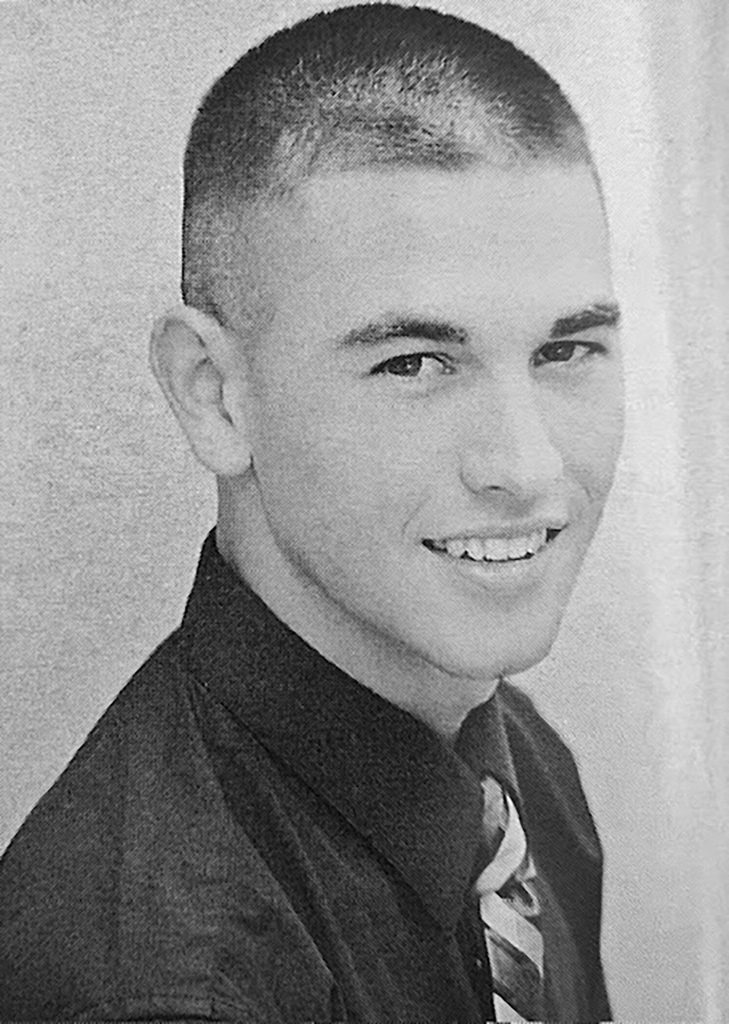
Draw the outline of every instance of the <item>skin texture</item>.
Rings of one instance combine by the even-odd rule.
[[[362,682],[451,737],[471,707],[487,698],[500,674],[521,672],[547,655],[609,492],[622,437],[623,393],[618,331],[607,324],[550,339],[556,320],[613,299],[605,222],[596,186],[587,166],[559,167],[546,163],[510,171],[486,166],[458,172],[365,169],[310,179],[289,201],[248,217],[245,235],[273,315],[248,351],[233,330],[213,345],[197,334],[198,356],[187,391],[227,420],[226,443],[240,453],[241,464],[224,460],[213,414],[197,417],[208,424],[208,456],[201,454],[201,433],[175,408],[195,448],[219,478],[218,544],[224,555],[282,619],[331,660]],[[512,571],[482,569],[430,550],[422,541],[508,530],[520,534],[536,523],[565,527],[540,555]],[[405,319],[431,326],[392,331],[361,328]],[[429,338],[434,321],[446,337]]]

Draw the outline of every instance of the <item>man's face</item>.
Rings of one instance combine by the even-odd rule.
[[[256,236],[275,313],[251,360],[252,404],[249,411],[255,478],[272,537],[281,555],[311,589],[377,642],[460,677],[485,678],[526,669],[548,653],[611,484],[622,433],[622,377],[605,224],[597,191],[587,167],[567,169],[545,164],[534,169],[507,171],[484,166],[465,172],[367,169],[311,179],[289,202],[259,217]]]

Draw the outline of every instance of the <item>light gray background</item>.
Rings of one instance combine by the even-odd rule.
[[[621,1020],[720,1020],[729,1015],[721,990],[727,787],[722,743],[727,719],[727,428],[727,140],[720,119],[727,105],[727,4],[722,0],[450,0],[442,7],[486,23],[530,51],[561,81],[590,126],[612,220],[617,286],[625,311],[629,411],[627,443],[608,513],[553,655],[522,680],[577,754],[607,850],[604,951],[616,1016]],[[134,669],[178,621],[204,533],[214,520],[213,482],[193,462],[146,369],[146,341],[152,318],[177,299],[181,153],[196,103],[215,77],[268,30],[320,7],[314,0],[254,4],[245,0],[61,0],[0,3],[2,138],[0,313],[3,455],[0,463],[3,644],[0,704],[0,849]]]

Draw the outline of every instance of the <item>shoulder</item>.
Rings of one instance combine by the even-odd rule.
[[[189,698],[186,694],[186,676],[180,656],[177,634],[172,634],[150,657],[120,692],[97,722],[56,781],[37,803],[6,851],[0,871],[0,886],[21,860],[25,871],[34,874],[39,866],[52,856],[55,875],[63,865],[58,859],[67,850],[70,859],[84,852],[100,832],[102,824],[106,835],[122,815],[130,792],[147,763],[152,764],[174,747],[174,736],[190,724]]]
[[[149,820],[157,816],[160,799],[147,800],[152,775],[156,776],[157,793],[168,788],[168,773],[158,771],[167,747],[184,718],[180,699],[182,676],[177,663],[177,642],[174,633],[145,663],[101,717],[55,783],[33,808],[0,861],[0,901],[3,907],[0,936],[0,1009],[17,1013],[31,1009],[38,1017],[63,1011],[52,999],[52,991],[66,992],[69,1010],[108,985],[109,966],[105,947],[118,924],[118,909],[128,882],[130,862],[144,826],[138,815],[144,802]]]
[[[299,949],[311,975],[318,971],[287,899],[228,804],[210,738],[226,741],[226,714],[188,672],[181,636],[174,634],[146,661],[104,714],[58,780],[34,808],[0,862],[0,1017],[57,1018],[115,1006],[127,1016],[150,1004],[158,1015],[206,1016],[214,999],[246,1011],[266,1004],[261,992],[281,930],[291,933],[289,948]],[[237,781],[243,793],[263,785],[251,767],[261,755],[248,735],[235,735]],[[238,966],[221,969],[227,957]]]

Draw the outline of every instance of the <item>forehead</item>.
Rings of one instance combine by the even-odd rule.
[[[412,306],[441,315],[480,316],[489,309],[492,319],[547,315],[559,307],[575,307],[610,295],[610,275],[607,231],[599,194],[590,169],[585,164],[567,168],[548,164],[527,169],[502,169],[483,166],[465,171],[364,169],[311,178],[289,200],[256,212],[253,225],[257,255],[277,311],[316,309],[321,322],[342,316],[372,315],[374,304],[390,311]]]

